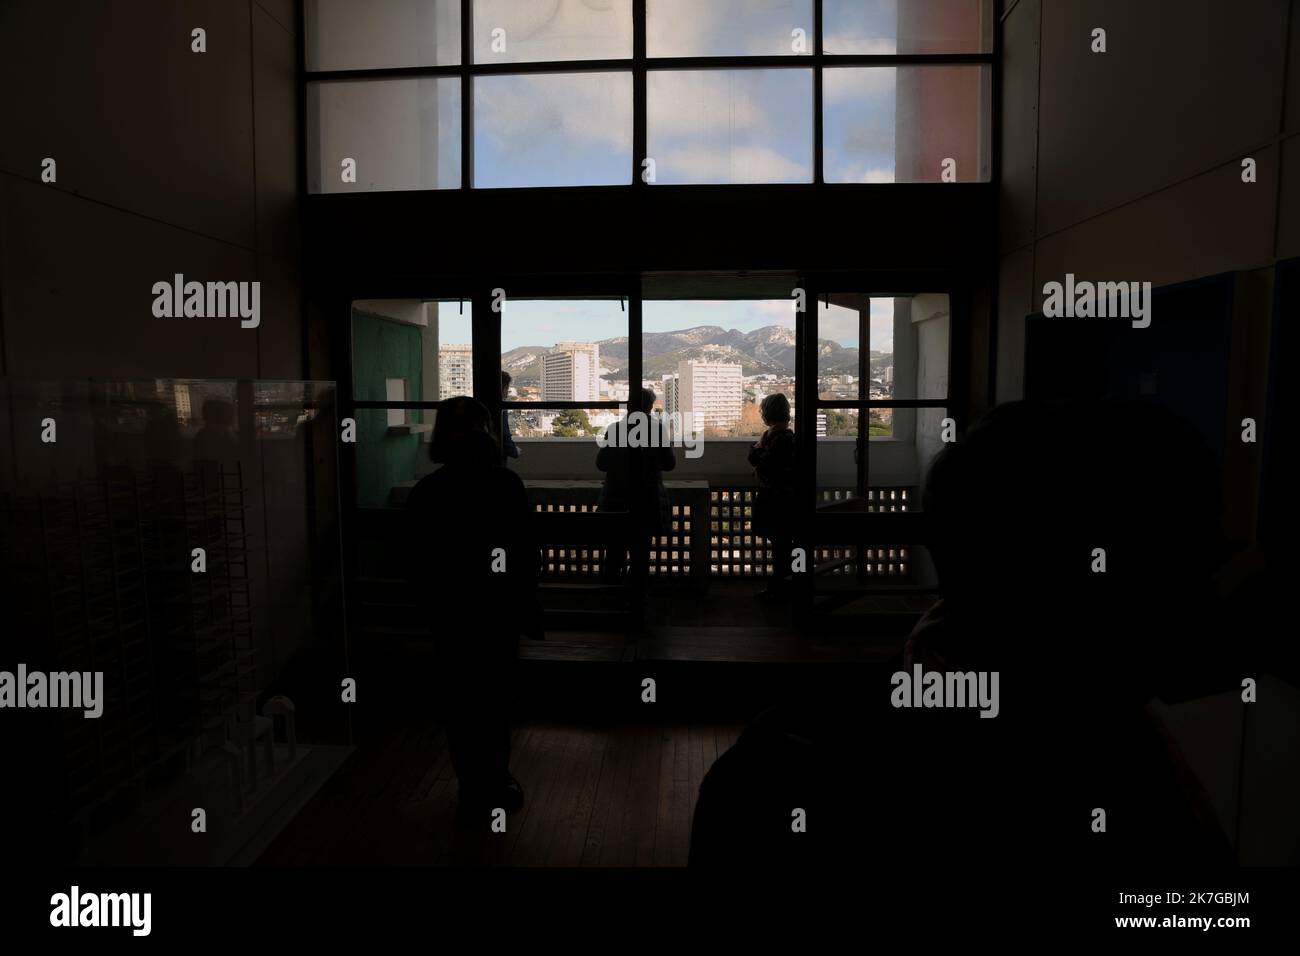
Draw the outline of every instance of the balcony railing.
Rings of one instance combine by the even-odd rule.
[[[755,486],[709,485],[709,573],[713,579],[768,577],[774,572],[770,542],[752,528],[752,514]],[[818,548],[813,559],[820,573],[848,577],[859,577],[859,566],[866,579],[905,583],[912,577],[908,547],[860,547],[848,544]],[[685,579],[691,575],[691,538],[694,532],[689,507],[673,504],[668,532],[652,540],[649,568],[651,575]],[[597,578],[603,551],[598,542],[577,543],[571,542],[542,544],[543,575],[554,580]],[[915,489],[908,487],[870,488],[867,493],[869,511],[893,512],[910,511]],[[534,503],[536,512],[551,514],[595,512],[595,503],[559,500]],[[844,501],[855,496],[847,487],[818,489],[822,502]]]

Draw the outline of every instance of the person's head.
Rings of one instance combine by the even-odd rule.
[[[1012,402],[991,410],[955,442],[946,444],[930,468],[923,497],[933,559],[943,595],[992,625],[982,629],[1034,647],[1037,654],[1067,660],[1080,675],[1125,659],[1125,680],[1143,688],[1178,655],[1168,639],[1189,639],[1187,613],[1206,592],[1217,553],[1219,496],[1213,456],[1193,428],[1168,410],[1143,402],[1092,401],[1063,403]]]
[[[764,423],[770,427],[781,424],[790,424],[790,402],[784,393],[777,392],[766,396],[760,404],[760,412]]]
[[[507,398],[513,377],[506,370],[501,370],[500,377],[501,395],[503,399]]]
[[[444,401],[437,410],[429,455],[433,462],[443,464],[470,464],[484,466],[500,464],[500,449],[491,431],[491,414],[482,403],[469,396],[457,396]]]
[[[657,398],[656,393],[651,388],[643,388],[640,392],[639,404],[636,410],[640,411],[648,415],[652,412]]]

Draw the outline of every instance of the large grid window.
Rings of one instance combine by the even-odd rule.
[[[309,193],[601,185],[965,182],[991,181],[992,0],[601,0],[306,0],[304,9]]]

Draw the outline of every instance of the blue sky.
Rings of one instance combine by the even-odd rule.
[[[647,76],[647,153],[655,162],[655,182],[668,184],[812,181],[812,71],[805,68],[719,71],[656,71]],[[627,184],[633,175],[631,77],[612,73],[492,76],[475,81],[475,184],[483,187]],[[573,0],[526,3],[515,0],[480,1],[475,22],[475,57],[481,62],[628,56],[630,0],[607,0],[602,4]],[[812,0],[648,0],[647,44],[650,56],[788,54],[795,62],[795,30],[812,33]],[[827,97],[828,169],[840,181],[890,181],[893,167],[893,111],[892,70],[877,71],[873,83],[839,84],[837,97]],[[880,45],[874,34],[893,32],[893,0],[829,4],[848,13],[835,19],[842,45],[855,51]],[[490,33],[495,27],[505,31],[506,51],[492,52]]]

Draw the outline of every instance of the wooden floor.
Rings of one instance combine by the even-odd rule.
[[[700,782],[718,755],[732,746],[742,725],[646,723],[605,726],[538,723],[519,726],[514,732],[512,770],[526,791],[525,807],[509,817],[505,834],[491,833],[486,819],[480,833],[454,827],[456,784],[440,727],[391,733],[375,747],[362,747],[282,832],[258,861],[261,865],[420,864],[551,866],[683,866],[687,860],[690,826]]]

